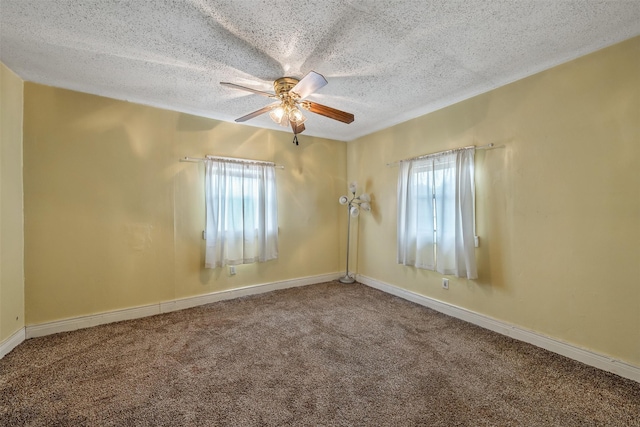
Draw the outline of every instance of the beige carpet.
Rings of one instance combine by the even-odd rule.
[[[379,426],[640,426],[640,388],[639,384],[454,319],[359,284],[326,283],[223,302],[169,314],[28,340],[0,361],[0,425],[9,426]]]

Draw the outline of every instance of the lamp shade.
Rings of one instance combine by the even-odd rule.
[[[350,211],[350,215],[353,217],[357,217],[358,216],[360,211],[358,207],[356,206],[352,206]]]
[[[360,204],[360,208],[364,211],[368,212],[371,211],[371,207],[370,203],[366,202],[364,202]]]
[[[306,121],[306,117],[303,115],[299,109],[294,107],[290,111],[288,117],[290,121],[291,122],[296,124],[299,125]]]
[[[347,204],[348,200],[347,196],[342,196],[339,198],[339,202],[342,206],[343,205]]]
[[[357,189],[357,182],[354,181],[349,183],[349,190],[351,193],[355,193]]]
[[[273,121],[279,124],[281,124],[283,118],[285,114],[285,109],[281,106],[279,106],[273,110],[269,113],[270,116]]]
[[[285,114],[282,118],[280,122],[279,121],[280,126],[285,127],[289,127],[290,125],[288,114],[285,113]]]
[[[359,198],[362,202],[370,202],[371,200],[370,195],[368,193],[364,193],[360,195]]]

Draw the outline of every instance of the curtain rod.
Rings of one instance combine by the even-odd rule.
[[[482,146],[472,146],[474,145],[469,146],[452,149],[427,154],[409,158],[386,164],[388,166],[393,166],[403,162],[422,159],[445,154],[449,154],[454,152],[473,148],[477,150],[480,149],[489,149],[494,147],[494,143],[490,143]]]
[[[272,165],[278,169],[284,169],[284,165],[278,165],[272,162],[255,160],[230,157],[214,156],[208,155],[204,158],[199,158],[186,156],[178,160],[181,162],[189,162],[198,163],[203,162],[206,160],[223,160],[228,162],[237,163],[251,164],[268,165]]]

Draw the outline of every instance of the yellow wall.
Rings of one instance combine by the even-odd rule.
[[[345,186],[346,148],[344,143],[301,135],[299,147],[292,144],[292,134],[237,125],[26,82],[25,101],[24,163],[26,322],[32,324],[126,308],[256,284],[338,272],[341,264],[337,249],[341,240],[338,198]],[[204,270],[204,241],[200,238],[204,225],[204,165],[177,161],[185,156],[202,157],[207,154],[269,160],[286,166],[277,172],[279,220],[279,260],[237,267],[237,275],[230,277],[227,269]]]
[[[0,344],[24,326],[24,306],[23,217],[22,142],[23,107],[23,81],[4,65],[0,62]]]
[[[361,181],[375,195],[374,215],[360,217],[358,268],[360,274],[588,349],[640,367],[640,37],[622,43],[441,110],[348,143],[348,179]],[[441,275],[396,264],[396,187],[398,169],[385,167],[386,162],[471,144],[482,145],[491,142],[503,148],[476,152],[477,212],[479,280],[452,279],[449,291],[441,288]]]
[[[392,128],[346,143],[302,136],[300,147],[293,146],[290,133],[261,130],[29,83],[25,84],[24,172],[26,324],[31,324],[131,307],[261,283],[336,272],[344,268],[346,212],[336,199],[346,191],[346,181],[358,180],[362,190],[373,193],[373,212],[355,221],[352,269],[369,277],[640,366],[640,170],[637,166],[640,148],[640,38],[636,38]],[[441,289],[441,275],[395,264],[397,169],[384,166],[388,162],[443,149],[492,142],[502,148],[476,153],[479,280],[452,279],[449,291]],[[277,261],[238,267],[238,275],[230,277],[225,269],[203,270],[203,165],[177,162],[180,157],[207,154],[265,159],[285,165],[286,169],[277,173],[280,221],[280,257]],[[6,288],[3,281],[0,303],[4,332]],[[6,184],[2,169],[2,206]]]

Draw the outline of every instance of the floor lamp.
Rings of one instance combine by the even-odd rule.
[[[338,280],[342,283],[349,284],[355,282],[355,278],[349,275],[349,259],[350,237],[350,231],[351,217],[358,217],[360,210],[369,212],[371,209],[370,201],[371,201],[370,195],[366,193],[361,194],[360,196],[356,197],[357,185],[356,181],[349,184],[349,191],[352,196],[341,196],[339,199],[339,204],[348,206],[348,221],[347,244],[346,267],[346,274]]]

